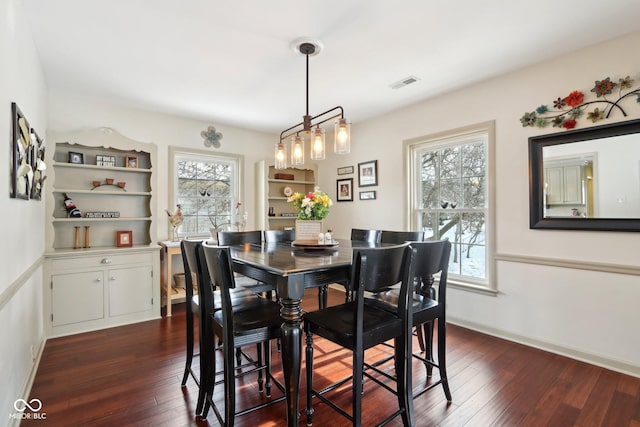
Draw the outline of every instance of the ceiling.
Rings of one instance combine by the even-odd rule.
[[[291,48],[291,43],[302,36],[319,39],[323,45],[322,53],[310,58],[309,114],[314,115],[341,104],[348,119],[355,123],[398,108],[470,84],[627,33],[640,30],[640,4],[639,0],[539,0],[532,2],[496,0],[406,0],[400,1],[378,0],[249,0],[233,1],[211,0],[23,0],[49,87],[126,106],[204,120],[214,125],[225,124],[275,133],[300,121],[305,111],[305,58]],[[397,90],[389,86],[411,75],[420,80]]]

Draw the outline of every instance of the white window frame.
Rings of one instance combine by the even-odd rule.
[[[495,294],[497,290],[495,275],[495,155],[495,121],[488,121],[451,130],[419,137],[404,141],[406,192],[406,215],[405,222],[409,225],[409,229],[417,229],[419,222],[419,216],[422,212],[420,197],[420,165],[418,159],[420,153],[457,145],[461,145],[481,138],[486,139],[487,148],[486,169],[487,188],[485,214],[485,233],[486,243],[485,248],[486,276],[484,280],[475,279],[450,273],[448,277],[448,284],[456,287]]]
[[[207,161],[219,163],[227,163],[232,165],[233,170],[231,186],[232,202],[231,223],[237,221],[233,207],[239,202],[243,201],[243,184],[242,180],[244,167],[244,156],[235,154],[219,153],[214,154],[209,151],[181,147],[169,146],[169,192],[168,205],[173,208],[168,211],[173,211],[177,203],[178,186],[177,173],[176,175],[178,161],[195,161],[200,162]],[[196,233],[186,233],[178,229],[179,237],[194,236],[208,236],[209,232],[203,231]]]

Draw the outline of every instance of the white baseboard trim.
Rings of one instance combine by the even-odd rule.
[[[482,333],[511,341],[531,347],[550,352],[587,363],[618,372],[640,378],[640,366],[635,365],[622,361],[612,359],[572,348],[544,341],[539,340],[502,330],[490,327],[450,316],[447,316],[447,323],[459,326]]]
[[[23,385],[22,390],[19,395],[19,398],[28,402],[31,391],[39,366],[39,365],[47,340],[45,336],[39,347],[34,359],[28,376]],[[8,425],[8,427],[19,427],[22,419],[16,418],[10,418]],[[41,415],[46,413],[46,406],[44,406],[40,412]],[[37,396],[33,397],[37,399]]]

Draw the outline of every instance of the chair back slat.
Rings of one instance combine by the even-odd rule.
[[[351,241],[364,242],[374,244],[380,243],[381,235],[381,230],[361,229],[352,228],[351,233]]]
[[[295,241],[295,230],[264,230],[264,241],[267,243],[283,243],[281,242],[288,243]]]
[[[262,230],[255,230],[253,231],[219,231],[217,234],[217,241],[220,246],[230,246],[242,244],[246,243],[255,244],[262,244]]]
[[[382,230],[381,235],[381,243],[400,244],[405,242],[424,241],[424,233],[421,231],[396,231]]]

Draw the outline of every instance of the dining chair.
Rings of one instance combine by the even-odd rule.
[[[352,246],[357,247],[374,247],[380,243],[381,239],[381,230],[367,229],[361,229],[351,228],[351,238]],[[324,286],[319,289],[322,294],[322,301],[321,308],[326,307],[327,301],[327,286]],[[346,301],[351,301],[353,298],[352,292],[349,287],[349,283],[347,282],[341,284],[346,287],[345,296]]]
[[[253,230],[251,231],[219,231],[217,234],[217,241],[219,246],[232,246],[244,244],[262,244],[262,230]],[[235,274],[236,280],[236,284],[257,293],[264,293],[267,298],[272,298],[272,286],[248,278],[239,274]]]
[[[201,307],[201,318],[207,318],[207,322],[202,322],[204,336],[207,341],[205,348],[211,349],[216,336],[223,339],[223,364],[224,410],[223,417],[214,401],[216,355],[210,350],[205,352],[207,383],[206,397],[202,416],[206,418],[209,408],[212,408],[221,425],[233,426],[235,417],[257,410],[271,404],[279,402],[286,398],[284,387],[271,375],[271,356],[270,341],[280,337],[282,320],[280,316],[280,305],[268,299],[257,296],[259,303],[245,308],[233,304],[232,292],[236,287],[231,261],[230,247],[215,246],[205,242],[201,247],[203,258],[200,262],[205,265],[212,282],[220,291],[221,310],[210,310],[213,295],[212,288],[208,286],[199,288]],[[258,364],[251,369],[242,371],[243,376],[253,372],[263,372],[266,380],[265,395],[271,397],[272,382],[281,390],[283,396],[272,399],[267,403],[263,403],[240,411],[236,410],[234,355],[235,349],[252,344],[263,345],[264,361],[258,349]]]
[[[196,315],[200,320],[200,304],[199,295],[193,291],[197,288],[193,279],[195,274],[198,283],[209,283],[208,274],[203,274],[197,258],[198,247],[202,245],[202,239],[186,239],[180,243],[185,275],[186,326],[186,355],[185,368],[181,384],[184,387],[190,375],[197,384],[199,390],[195,414],[201,414],[205,397],[205,388],[201,383],[205,377],[203,370],[205,366],[202,362],[197,376],[192,368],[193,357],[199,357],[201,353],[194,353],[195,336],[194,319]],[[237,305],[251,305],[257,296],[251,291],[240,288],[233,293],[233,303]],[[220,308],[220,301],[219,292],[214,292],[213,310]],[[199,349],[203,348],[203,338],[199,327]]]
[[[363,242],[372,244],[376,244],[380,243],[381,239],[381,230],[367,229],[363,229],[351,228],[351,241]]]
[[[430,384],[418,392],[414,394],[414,398],[442,383],[447,402],[452,400],[446,369],[446,295],[449,259],[451,250],[451,243],[446,239],[432,241],[412,242],[411,246],[416,250],[414,276],[419,281],[419,285],[413,297],[413,325],[417,328],[422,328],[425,336],[426,349],[423,357],[422,352],[413,354],[414,357],[422,361],[426,368],[428,378],[432,375],[433,367],[439,369],[440,379]],[[396,288],[373,295],[367,297],[367,304],[383,309],[395,312],[403,295]],[[433,347],[432,343],[433,325],[436,320],[438,325],[437,343],[438,357],[436,362],[433,356]],[[435,277],[439,272],[437,294],[433,288]],[[390,357],[372,364],[374,368],[391,359]]]
[[[399,231],[381,230],[380,241],[382,243],[396,244],[400,244],[405,242],[424,241],[424,232],[420,231]]]
[[[386,419],[385,423],[401,413],[404,426],[414,425],[413,415],[411,361],[411,354],[412,304],[411,304],[413,289],[412,282],[415,250],[408,244],[379,248],[363,248],[354,250],[352,271],[350,283],[355,294],[354,301],[303,314],[306,340],[307,425],[311,425],[313,412],[312,399],[316,397],[323,402],[351,421],[354,426],[362,426],[362,413],[363,375],[397,395],[399,409]],[[352,351],[353,375],[318,391],[313,387],[314,357],[313,338],[315,334]],[[364,368],[364,354],[365,350],[391,339],[395,339],[395,351],[396,391],[390,388],[375,376],[371,376]],[[400,282],[400,296],[395,312],[386,307],[382,309],[365,303],[365,292],[377,293],[386,289]],[[352,383],[351,394],[352,409],[351,415],[328,399],[324,394],[344,385],[349,379]]]
[[[264,239],[265,243],[272,243],[276,242],[285,243],[292,243],[295,239],[295,230],[264,230]]]

